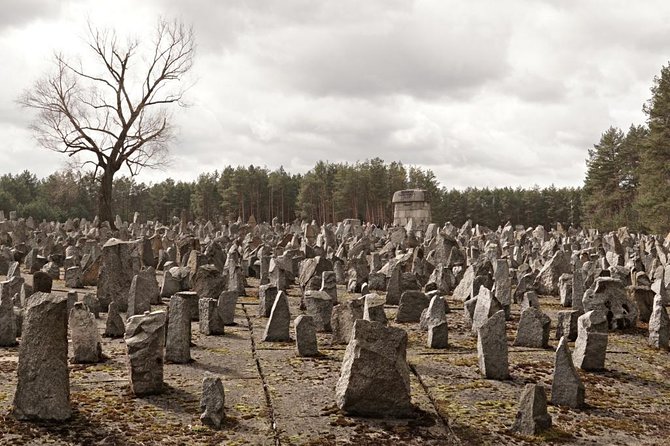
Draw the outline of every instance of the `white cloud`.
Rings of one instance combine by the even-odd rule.
[[[187,96],[192,107],[173,111],[179,130],[170,167],[163,171],[143,171],[141,180],[195,179],[199,173],[234,165],[254,164],[303,172],[319,160],[351,162],[375,157],[431,168],[446,187],[489,186],[580,185],[584,176],[586,151],[611,124],[624,128],[645,121],[640,106],[648,98],[651,81],[668,58],[670,4],[660,0],[642,3],[600,0],[552,2],[521,0],[502,2],[493,0],[459,1],[422,0],[330,1],[302,0],[222,2],[212,0],[78,1],[49,2],[35,0],[14,2],[0,21],[0,75],[0,127],[4,140],[0,155],[0,173],[29,169],[44,176],[66,161],[49,151],[34,162],[35,144],[27,128],[31,115],[14,103],[19,92],[48,69],[49,54],[61,48],[74,55],[82,52],[87,18],[97,25],[115,27],[121,35],[146,36],[159,16],[178,17],[193,25],[199,44],[193,75],[198,80]]]

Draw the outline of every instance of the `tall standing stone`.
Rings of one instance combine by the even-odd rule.
[[[202,383],[202,395],[200,405],[201,414],[200,419],[202,423],[216,429],[219,429],[225,416],[225,397],[224,388],[221,379],[207,372]]]
[[[266,326],[263,337],[263,341],[268,342],[287,342],[291,340],[289,332],[290,320],[290,312],[287,298],[285,293],[282,290],[277,296],[272,307],[271,313]]]
[[[171,297],[169,307],[169,313],[165,354],[165,360],[174,363],[188,363],[191,359],[190,354],[191,332],[191,319],[190,310],[187,303],[187,299],[182,296],[180,292]]]
[[[259,286],[259,298],[258,315],[261,317],[269,317],[270,313],[278,292],[278,289],[275,285],[269,284]]]
[[[381,417],[402,417],[412,413],[409,369],[406,360],[407,332],[399,328],[386,327],[377,322],[362,320],[355,321],[351,340],[348,345],[343,360],[340,377],[336,386],[336,401],[339,408],[347,413],[357,415]]]
[[[567,406],[573,408],[579,408],[583,406],[585,397],[585,389],[577,372],[573,362],[571,353],[568,346],[568,340],[565,336],[560,339],[555,356],[553,379],[551,391],[551,401],[553,405]]]
[[[422,312],[429,306],[430,300],[424,293],[420,291],[409,290],[402,293],[396,317],[396,322],[420,322]]]
[[[127,311],[127,316],[129,317],[134,315],[143,314],[151,311],[151,296],[147,293],[152,278],[140,273],[133,277],[129,291]]]
[[[68,352],[67,329],[67,303],[65,297],[44,293],[36,293],[28,301],[22,329],[22,341],[19,349],[18,380],[13,405],[14,416],[21,420],[65,420],[71,417],[68,366],[67,362]]]
[[[238,299],[238,291],[233,290],[231,291],[224,291],[219,294],[218,299],[218,306],[219,316],[221,320],[224,325],[235,325],[235,312]]]
[[[71,331],[73,350],[73,363],[96,363],[102,360],[101,338],[97,328],[97,324],[94,316],[89,310],[83,302],[77,302],[69,313],[69,327]]]
[[[13,299],[11,292],[9,281],[0,282],[0,347],[8,347],[16,345],[16,329]]]
[[[224,334],[224,325],[221,319],[218,306],[217,300],[208,298],[199,299],[199,328],[200,332],[206,335],[220,335]]]
[[[387,285],[386,304],[393,305],[398,305],[401,297],[401,265],[396,263],[391,269],[390,276]]]
[[[117,302],[111,301],[108,307],[108,311],[104,334],[104,336],[114,338],[123,337],[125,333],[125,324],[119,312]]]
[[[134,276],[139,270],[139,257],[137,251],[137,244],[134,242],[127,242],[112,238],[103,245],[101,257],[102,261],[98,278],[97,295],[103,310],[107,310],[108,305],[112,301],[116,301],[121,312],[127,311],[128,299],[129,290]]]
[[[592,310],[579,317],[578,322],[578,335],[575,344],[575,348],[573,352],[574,365],[584,370],[600,370],[604,369],[605,359],[608,339],[606,314],[599,310]]]
[[[521,396],[515,421],[511,430],[526,435],[536,435],[552,427],[552,420],[547,411],[547,402],[546,393],[542,384],[527,384],[524,389]]]
[[[322,274],[322,278],[321,291],[325,291],[330,295],[333,305],[337,305],[338,301],[337,288],[337,279],[334,271],[324,271]]]
[[[471,329],[472,333],[476,335],[478,330],[489,318],[500,310],[503,310],[502,306],[493,295],[490,290],[483,286],[481,286],[478,294],[476,297],[476,303],[472,319],[472,325]]]
[[[138,396],[161,393],[163,389],[163,376],[166,314],[163,310],[143,315],[129,317],[126,331],[125,340],[128,351],[128,361],[130,382],[133,393]]]
[[[670,348],[669,344],[670,338],[670,320],[667,311],[663,305],[663,297],[660,295],[656,295],[653,302],[653,307],[649,322],[649,333],[648,342],[652,347],[666,350]]]
[[[503,380],[509,378],[508,352],[506,332],[505,331],[505,315],[503,310],[500,310],[484,322],[478,330],[477,348],[479,367],[482,375],[490,379]]]
[[[564,273],[559,278],[558,289],[559,287],[559,295],[560,301],[562,306],[567,307],[571,307],[573,302],[573,297],[572,293],[573,287],[573,279],[572,274]]]
[[[388,325],[388,320],[384,309],[385,299],[375,293],[364,295],[364,300],[363,319],[380,322],[384,325]]]
[[[306,357],[319,355],[316,332],[316,328],[313,317],[308,315],[300,315],[294,320],[296,349],[298,356],[302,356]]]
[[[331,319],[332,334],[331,343],[335,345],[338,344],[349,344],[355,321],[364,318],[364,298],[362,297],[346,302],[340,303],[333,308]]]
[[[332,332],[331,321],[333,302],[331,297],[326,291],[315,291],[307,290],[304,294],[304,300],[306,313],[311,316],[312,316],[317,332]]]
[[[547,348],[550,332],[550,318],[537,308],[529,307],[522,311],[518,326],[517,334],[514,343],[515,346],[535,348]]]
[[[511,281],[509,273],[509,265],[506,259],[496,259],[494,271],[494,286],[493,290],[495,299],[499,302],[507,315],[509,315],[509,309],[511,305]]]

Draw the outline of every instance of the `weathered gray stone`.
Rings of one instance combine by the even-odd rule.
[[[503,309],[501,305],[493,295],[490,290],[483,286],[481,286],[477,296],[477,300],[472,319],[472,323],[471,332],[476,335],[479,328],[494,314]]]
[[[578,318],[583,314],[579,311],[575,310],[565,310],[563,311],[559,311],[557,316],[556,339],[560,339],[562,337],[566,337],[570,342],[574,342],[576,340],[578,333]]]
[[[420,328],[424,330],[428,330],[430,326],[440,324],[446,320],[446,311],[447,307],[446,302],[443,297],[437,295],[432,297],[429,306],[422,313],[420,321]]]
[[[524,293],[520,303],[520,312],[530,307],[540,309],[539,299],[535,291],[529,291]]]
[[[396,317],[396,322],[402,323],[405,322],[420,322],[421,314],[430,304],[430,300],[423,292],[419,291],[410,290],[402,293]]]
[[[559,295],[560,301],[562,306],[567,307],[571,307],[573,298],[572,294],[573,284],[573,279],[572,274],[564,273],[559,277],[559,281],[558,285],[559,289]]]
[[[385,298],[373,293],[362,296],[364,297],[363,319],[378,322],[384,325],[388,325],[388,320],[384,308],[385,302]]]
[[[582,299],[584,294],[584,283],[583,274],[581,268],[576,265],[573,270],[572,279],[572,308],[580,312],[584,311]]]
[[[200,419],[202,423],[215,429],[219,429],[225,417],[225,397],[224,388],[221,379],[206,371],[202,384],[202,394],[200,402],[200,408],[201,412]],[[215,299],[204,298],[207,300],[213,300]]]
[[[534,284],[539,294],[544,295],[558,295],[559,291],[559,279],[562,274],[571,272],[571,268],[569,262],[569,257],[562,251],[556,251],[553,256],[541,269],[535,279]]]
[[[465,322],[468,326],[472,326],[473,318],[477,303],[477,297],[469,299],[464,302],[464,318]]]
[[[224,325],[235,325],[235,312],[238,299],[238,291],[224,291],[219,294],[218,300],[218,309],[220,318]]]
[[[152,284],[152,277],[148,277],[146,274],[139,273],[133,277],[129,291],[127,313],[128,317],[151,311],[151,297],[148,292],[148,290]]]
[[[336,275],[334,271],[323,271],[322,276],[321,291],[325,291],[330,295],[333,305],[337,305],[338,301],[337,288],[337,280]]]
[[[499,303],[504,307],[511,305],[511,282],[509,274],[509,265],[506,259],[496,259],[494,267],[494,286],[493,290],[494,296]]]
[[[50,275],[42,271],[38,271],[33,274],[33,292],[39,292],[50,293],[52,289],[53,279]]]
[[[319,355],[316,332],[316,326],[313,317],[308,315],[300,315],[294,320],[296,349],[298,356],[302,356],[306,357]]]
[[[576,367],[586,370],[603,370],[604,368],[608,337],[607,331],[598,331],[602,329],[604,323],[606,328],[607,320],[604,314],[600,311],[596,310],[592,310],[579,317],[578,322],[578,335],[575,344],[575,348],[573,352],[573,361]]]
[[[649,320],[649,334],[648,341],[651,346],[655,348],[668,350],[670,348],[669,344],[670,340],[670,320],[667,311],[663,305],[663,297],[660,295],[656,295],[654,299],[652,313]]]
[[[62,421],[71,417],[68,365],[67,316],[67,303],[65,297],[44,293],[36,293],[28,300],[23,325],[22,341],[19,349],[18,378],[13,404],[13,415],[20,420],[49,420]]]
[[[186,307],[188,310],[188,314],[190,315],[191,321],[199,321],[199,302],[200,296],[196,292],[190,291],[182,291],[177,293],[185,302]],[[168,323],[170,317],[168,312]]]
[[[350,301],[341,303],[333,307],[331,319],[332,336],[331,343],[335,345],[340,344],[346,344],[350,342],[354,324],[357,319],[363,319],[364,315],[364,298],[361,297]]]
[[[258,315],[261,317],[269,317],[270,313],[278,292],[278,288],[272,284],[268,284],[259,286],[259,298]]]
[[[160,292],[160,296],[165,297],[170,297],[178,292],[182,290],[181,284],[182,282],[182,278],[179,267],[173,267],[171,268],[167,268],[164,270],[163,281],[162,286]]]
[[[68,322],[71,333],[73,352],[72,363],[96,363],[102,360],[101,338],[97,328],[97,324],[94,315],[91,313],[83,302],[77,302],[70,312]]]
[[[131,388],[134,394],[138,396],[161,393],[163,389],[163,375],[166,315],[164,311],[158,311],[147,314],[133,316],[128,319],[125,341],[128,351],[128,363]]]
[[[64,278],[66,287],[71,288],[81,288],[83,287],[81,266],[72,266],[65,270]]]
[[[221,319],[218,306],[217,300],[213,299],[205,298],[199,300],[199,329],[202,334],[209,335],[220,335],[224,334],[224,325]]]
[[[535,348],[547,348],[550,332],[550,318],[541,311],[532,307],[522,310],[514,345],[519,346]]]
[[[585,393],[585,388],[580,379],[572,360],[572,355],[568,346],[568,340],[565,336],[560,338],[555,357],[553,377],[551,392],[551,401],[553,405],[567,406],[573,408],[579,408],[584,405]]]
[[[508,354],[507,340],[505,329],[505,318],[504,311],[500,310],[487,319],[478,330],[477,350],[480,371],[483,376],[490,379],[503,380],[509,378]]]
[[[0,285],[0,347],[8,347],[16,345],[16,331],[13,298],[9,281],[3,281]]]
[[[331,321],[333,302],[330,295],[324,291],[317,291],[307,290],[304,294],[305,309],[307,314],[313,317],[317,332],[332,332]]]
[[[542,384],[527,384],[524,388],[519,403],[519,407],[515,421],[512,427],[512,431],[518,432],[524,435],[536,435],[552,427],[552,420],[547,411],[547,402],[546,393]]]
[[[111,301],[108,307],[108,311],[105,329],[104,336],[114,338],[123,337],[125,333],[125,324],[119,312],[117,302]]]
[[[197,272],[194,276],[193,284],[193,290],[197,293],[200,298],[205,298],[218,299],[221,293],[227,289],[227,284],[225,279],[215,265],[211,264],[208,264],[197,267]]]
[[[446,320],[436,324],[430,324],[428,329],[427,346],[429,348],[438,349],[447,348],[448,344],[448,325]]]
[[[380,417],[401,417],[410,415],[412,412],[409,370],[406,360],[407,333],[403,330],[393,327],[386,327],[377,322],[358,319],[354,324],[351,340],[348,345],[344,357],[340,376],[336,388],[336,401],[339,408],[349,414]]]
[[[401,264],[397,264],[391,268],[389,279],[387,283],[386,304],[391,305],[398,305],[400,301],[401,295]]]
[[[629,299],[625,288],[621,280],[608,277],[600,277],[595,280],[593,293],[586,292],[583,298],[583,305],[586,312],[593,310],[601,310],[606,312],[610,316],[608,317],[610,328],[615,329],[627,328],[635,326],[638,316],[637,306]]]
[[[289,331],[290,323],[290,312],[287,298],[285,292],[279,292],[273,304],[270,316],[267,322],[262,340],[266,342],[288,342],[291,340]]]
[[[454,290],[453,294],[453,298],[463,301],[469,300],[470,298],[474,297],[472,294],[472,289],[475,277],[475,271],[473,266],[469,266],[465,271],[463,277]]]
[[[165,352],[165,360],[174,363],[187,363],[191,361],[190,351],[191,335],[191,320],[190,309],[188,305],[188,299],[181,294],[183,293],[177,293],[171,297],[169,307],[166,345]]]
[[[628,288],[630,300],[634,302],[638,310],[640,321],[648,323],[652,312],[655,292],[648,287],[644,286],[633,286]]]
[[[119,311],[123,312],[127,311],[127,302],[129,290],[134,276],[139,270],[139,259],[137,249],[137,244],[134,242],[125,242],[117,239],[111,238],[103,245],[101,257],[102,261],[98,278],[97,295],[103,310],[106,310],[110,302],[113,300],[117,301],[119,305]]]

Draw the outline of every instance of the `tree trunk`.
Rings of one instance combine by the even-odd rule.
[[[114,171],[108,168],[103,171],[101,179],[101,185],[98,197],[98,214],[100,222],[108,221],[112,229],[116,229],[114,222],[112,207],[112,201],[113,181]]]

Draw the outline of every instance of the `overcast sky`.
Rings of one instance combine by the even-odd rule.
[[[0,173],[16,173],[26,168],[43,177],[64,166],[64,156],[38,148],[28,127],[33,116],[14,102],[21,91],[52,69],[50,58],[56,50],[72,55],[83,54],[87,18],[96,25],[141,38],[151,31],[158,17],[179,18],[194,27],[198,48],[192,75],[196,82],[186,95],[191,107],[174,111],[179,135],[171,147],[172,164],[162,171],[143,171],[139,180],[150,182],[168,178],[192,180],[200,173],[230,165],[260,165],[273,169],[282,165],[290,172],[305,172],[318,160],[355,162],[375,157],[430,168],[446,187],[489,186],[581,186],[587,151],[611,124],[626,129],[631,123],[644,124],[642,105],[649,97],[652,79],[670,58],[670,3],[666,0],[638,2],[623,0],[500,1],[496,0],[330,0],[228,0],[0,0]]]

